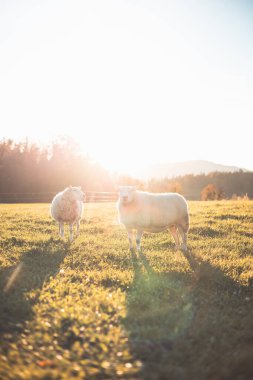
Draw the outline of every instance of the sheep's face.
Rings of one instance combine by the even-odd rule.
[[[120,186],[119,189],[119,199],[122,204],[126,205],[132,202],[134,198],[135,190],[136,192],[136,187],[134,186]]]
[[[82,203],[85,199],[85,194],[81,189],[81,187],[74,187],[70,186],[69,189],[71,193],[71,197],[75,199],[77,201],[82,201]]]

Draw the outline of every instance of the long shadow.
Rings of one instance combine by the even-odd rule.
[[[2,344],[8,341],[15,341],[24,328],[24,322],[33,318],[33,305],[37,302],[40,292],[43,286],[51,276],[55,276],[58,273],[60,265],[66,255],[69,251],[69,243],[65,243],[60,241],[56,241],[51,238],[42,245],[24,253],[18,265],[0,269],[0,340]],[[27,295],[33,291],[29,296]]]
[[[134,357],[142,362],[142,369],[140,373],[140,379],[188,379],[236,379],[241,380],[253,378],[253,310],[252,306],[253,290],[251,286],[243,286],[227,276],[220,270],[212,266],[198,257],[192,252],[185,253],[185,257],[189,264],[190,270],[186,272],[168,272],[156,273],[150,265],[146,256],[141,252],[138,257],[133,251],[131,256],[134,272],[133,284],[127,295],[127,315],[124,322],[125,326],[129,333],[131,346]]]

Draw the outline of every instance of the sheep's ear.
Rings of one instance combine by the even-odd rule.
[[[68,188],[72,190],[72,185],[68,185],[70,186]]]

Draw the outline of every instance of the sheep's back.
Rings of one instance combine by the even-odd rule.
[[[62,194],[58,194],[53,200],[52,202],[51,209],[51,214],[53,218],[59,222],[65,222],[72,223],[76,221],[81,218],[82,210],[82,204],[80,201],[76,201],[76,200],[71,201],[62,197]]]
[[[167,193],[165,194],[152,194],[150,200],[150,224],[156,226],[170,226],[168,225],[176,224],[180,221],[185,218],[188,213],[187,204],[184,198],[180,195],[176,193]]]
[[[184,218],[188,213],[186,200],[181,195],[174,193],[169,193],[155,194],[143,192],[136,192],[134,201],[130,204],[126,206],[119,204],[119,210],[120,222],[127,227],[134,228],[140,228],[155,232],[164,229],[170,225],[176,224],[180,220]]]

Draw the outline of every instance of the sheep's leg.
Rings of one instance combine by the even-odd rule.
[[[70,237],[70,241],[74,240],[73,239],[73,225],[71,222],[69,225]]]
[[[137,250],[140,251],[141,249],[141,239],[143,232],[142,230],[137,230],[136,240]]]
[[[60,222],[62,223],[59,223],[59,233],[61,237],[64,237],[64,223]]]
[[[187,235],[184,229],[180,224],[178,227],[178,229],[182,239],[182,249],[183,251],[187,251]]]
[[[129,243],[130,250],[134,249],[133,248],[133,231],[131,230],[127,230]]]
[[[79,235],[80,227],[80,220],[78,220],[77,223],[77,237]]]
[[[178,235],[177,228],[174,224],[173,226],[169,227],[169,229],[174,239],[176,246],[177,251],[180,248],[180,244]]]

